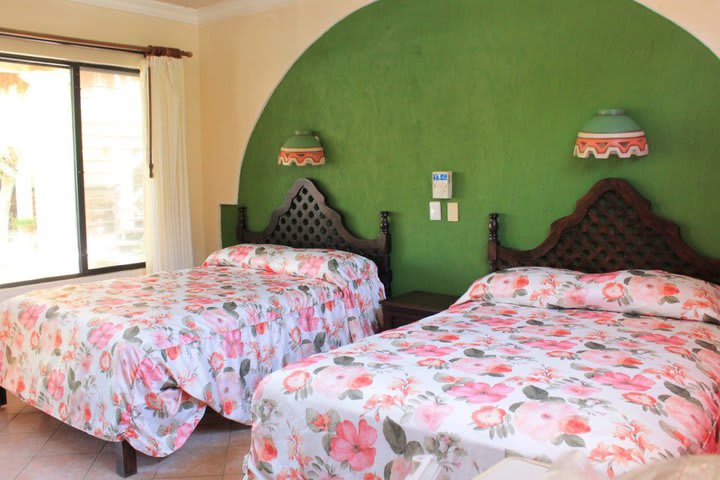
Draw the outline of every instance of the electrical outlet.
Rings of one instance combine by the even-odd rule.
[[[459,209],[458,204],[457,202],[450,202],[448,203],[447,204],[447,220],[450,222],[458,222],[458,218],[459,214],[458,209]]]
[[[442,220],[441,206],[441,202],[434,201],[429,203],[430,220],[434,221],[438,221]]]

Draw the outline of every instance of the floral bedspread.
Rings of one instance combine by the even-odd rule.
[[[611,476],[649,462],[692,453],[718,453],[718,417],[720,413],[720,327],[711,324],[604,311],[543,309],[524,306],[492,305],[469,301],[427,319],[300,362],[265,378],[256,391],[253,406],[252,449],[246,460],[246,478],[287,479],[404,479],[412,469],[411,457],[424,454],[435,457],[446,479],[468,479],[510,454],[551,462],[567,451],[581,451],[601,472]]]
[[[37,291],[0,303],[0,384],[24,400],[66,423],[95,436],[112,441],[127,439],[135,449],[153,456],[165,456],[183,445],[208,406],[234,421],[250,423],[250,403],[255,386],[267,374],[311,354],[329,350],[373,334],[383,289],[377,277],[346,279],[341,286],[319,277],[290,275],[262,269],[243,268],[220,261],[210,261],[200,268]],[[322,262],[313,257],[314,267],[302,266],[319,272]]]

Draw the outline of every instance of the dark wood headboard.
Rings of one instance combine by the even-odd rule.
[[[658,269],[702,279],[720,285],[720,260],[703,256],[692,248],[682,239],[678,225],[653,213],[650,202],[645,198],[626,180],[614,178],[600,180],[577,203],[576,210],[570,215],[552,223],[548,238],[534,249],[522,251],[501,246],[498,235],[499,229],[498,214],[490,213],[488,256],[491,271],[520,266],[544,266],[569,269],[590,273],[598,273],[629,269]]]
[[[283,245],[299,248],[324,248],[342,250],[359,254],[373,260],[377,266],[379,277],[385,287],[387,297],[391,294],[392,271],[390,265],[391,240],[389,218],[389,211],[380,211],[380,233],[377,238],[370,240],[356,237],[345,227],[341,214],[329,206],[323,194],[310,179],[303,178],[296,181],[288,192],[282,205],[273,212],[266,228],[260,232],[249,231],[247,227],[245,207],[240,207],[238,213],[238,225],[236,235],[239,243],[263,243]]]

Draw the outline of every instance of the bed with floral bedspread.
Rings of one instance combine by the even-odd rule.
[[[256,391],[253,406],[252,449],[246,460],[246,478],[281,479],[403,479],[412,469],[411,457],[430,454],[441,467],[441,479],[468,479],[510,454],[551,462],[567,451],[581,451],[598,469],[610,477],[648,462],[694,453],[717,453],[720,409],[720,286],[658,271],[627,271],[596,275],[541,268],[524,268],[495,273],[477,281],[451,309],[420,321],[308,359],[266,377]]]
[[[139,277],[119,279],[32,292],[0,303],[0,384],[26,402],[72,426],[100,438],[113,441],[126,440],[136,449],[152,456],[164,456],[182,446],[208,407],[235,421],[250,423],[250,402],[254,388],[266,374],[317,352],[324,352],[372,334],[376,326],[376,316],[384,291],[374,263],[360,256],[336,250],[304,250],[272,245],[244,245],[223,249],[211,255],[202,267]]]

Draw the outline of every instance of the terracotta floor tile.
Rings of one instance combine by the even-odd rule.
[[[10,422],[17,414],[17,412],[12,412],[5,408],[0,408],[0,432],[5,431],[7,426]]]
[[[24,413],[46,413],[41,410],[32,406],[28,405],[25,405],[21,412]]]
[[[0,477],[4,479],[12,479],[22,471],[31,460],[33,456],[15,455],[17,456],[4,457],[0,460],[1,470]]]
[[[163,478],[177,476],[183,476],[212,475],[221,476],[224,470],[227,447],[222,448],[202,446],[198,446],[193,448],[182,448],[169,456],[164,458],[158,465],[156,478]]]
[[[19,480],[35,479],[50,480],[62,479],[107,480],[118,480],[119,476],[115,472],[115,444],[101,440],[57,421],[50,416],[29,407],[13,396],[9,396],[8,406],[0,408],[0,479],[11,479],[18,475]],[[238,480],[242,478],[242,463],[250,444],[250,427],[231,421],[212,411],[208,411],[196,430],[180,450],[165,458],[158,459],[138,454],[138,473],[132,480],[150,480],[155,478],[191,480]]]
[[[231,437],[226,457],[225,474],[241,474],[242,472],[243,461],[245,456],[249,451],[250,447],[250,429],[240,431],[233,431]]]
[[[227,455],[224,474],[242,474],[243,468],[244,457],[248,452],[244,450],[230,448],[227,452]]]
[[[105,446],[103,448],[100,453],[101,454],[110,454],[114,453],[115,449],[116,442],[106,442]]]
[[[85,480],[118,480],[121,478],[116,473],[115,468],[115,457],[111,449],[105,450],[98,456],[84,479]],[[156,473],[156,469],[159,462],[157,459],[151,458],[138,453],[138,473],[130,478],[133,480],[149,480],[154,478]]]
[[[174,479],[181,480],[222,480],[225,478],[222,476],[177,476],[175,477],[163,477],[164,480],[170,480]]]
[[[198,447],[203,447],[226,448],[230,440],[231,433],[230,430],[222,428],[222,426],[217,426],[213,427],[209,426],[202,429],[197,429],[193,432],[180,450],[188,448],[191,449]]]
[[[67,425],[62,425],[54,434],[43,447],[37,455],[45,455],[92,453],[97,454],[102,450],[106,442]]]
[[[8,400],[8,404],[2,408],[6,409],[11,412],[17,413],[24,409],[27,405],[16,397],[16,396],[9,393],[7,394]]]
[[[12,434],[15,433],[54,433],[60,427],[61,422],[48,415],[41,412],[29,413],[23,411],[16,415],[4,429],[4,432]]]
[[[4,431],[0,436],[0,457],[19,456],[32,456],[36,455],[53,434],[49,432],[43,433],[31,433],[11,434]]]
[[[230,441],[230,446],[244,446],[249,449],[250,442],[251,436],[251,431],[248,427],[248,429],[240,430],[231,432]]]
[[[223,480],[243,480],[243,474],[226,474],[223,476]]]
[[[39,456],[32,459],[21,473],[18,475],[16,480],[75,480],[82,479],[89,470],[96,457],[96,454],[72,454],[68,455]]]

